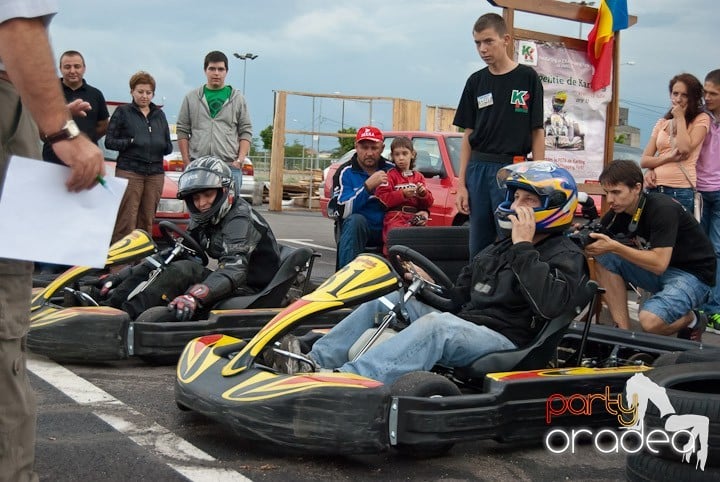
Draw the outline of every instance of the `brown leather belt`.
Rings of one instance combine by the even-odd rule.
[[[398,211],[406,213],[414,214],[418,212],[418,209],[414,207],[410,206],[398,206],[400,207],[395,207],[388,210],[389,211]]]

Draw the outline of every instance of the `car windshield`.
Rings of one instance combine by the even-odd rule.
[[[447,136],[446,139],[446,144],[448,152],[454,171],[457,175],[460,171],[460,152],[462,140],[462,136]]]

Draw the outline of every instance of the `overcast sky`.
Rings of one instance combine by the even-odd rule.
[[[237,89],[243,88],[243,62],[232,57],[232,52],[258,54],[258,59],[247,61],[245,89],[256,134],[272,122],[274,90],[398,97],[419,100],[424,105],[445,105],[455,107],[468,75],[484,66],[475,49],[470,31],[476,18],[486,12],[503,12],[484,0],[363,0],[292,0],[136,1],[64,0],[50,28],[55,55],[71,48],[83,52],[87,64],[86,81],[102,90],[108,100],[129,101],[128,78],[138,70],[147,70],[157,79],[156,103],[163,103],[171,123],[186,92],[205,83],[202,61],[207,52],[220,49],[230,57],[228,83]],[[637,25],[622,33],[621,52],[622,62],[635,62],[621,67],[620,105],[630,107],[630,123],[642,129],[642,143],[647,141],[651,127],[669,106],[667,83],[674,74],[687,71],[702,79],[709,70],[720,68],[717,41],[718,0],[695,0],[682,4],[674,0],[628,0],[630,13],[639,17]],[[341,101],[322,100],[315,103],[306,98],[290,98],[288,105],[288,128],[334,131],[342,125],[357,127],[372,118],[382,129],[391,127],[391,109],[389,103],[373,103],[371,114],[368,104],[344,102],[344,117]],[[577,37],[579,24],[518,13],[516,27]],[[336,140],[324,140],[321,148],[336,148]],[[585,24],[583,37],[591,27]]]

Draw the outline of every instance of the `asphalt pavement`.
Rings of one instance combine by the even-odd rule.
[[[503,480],[526,481],[603,481],[624,480],[624,455],[620,453],[602,454],[587,445],[577,447],[575,453],[553,454],[544,448],[541,441],[519,444],[498,443],[491,440],[459,444],[445,457],[424,460],[406,459],[392,452],[375,455],[336,456],[286,454],[269,445],[240,439],[230,429],[194,413],[177,410],[173,396],[174,366],[150,366],[137,359],[98,364],[58,364],[46,358],[30,355],[31,381],[37,393],[39,406],[36,465],[41,480],[54,481],[150,481],[321,480],[334,481],[397,480],[490,481]],[[314,247],[322,256],[316,261],[313,278],[324,279],[334,271],[335,254],[331,223],[316,211],[288,210],[281,213],[267,211],[265,206],[263,213],[281,243]],[[720,345],[720,335],[705,334],[706,342]]]

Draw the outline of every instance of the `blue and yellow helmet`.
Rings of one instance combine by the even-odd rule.
[[[517,188],[534,193],[540,197],[541,206],[534,209],[536,226],[536,232],[549,232],[565,230],[572,222],[577,205],[577,187],[574,178],[567,170],[547,161],[531,161],[505,166],[499,170],[496,177],[499,187],[507,189],[505,200],[496,208],[495,215],[501,229],[509,230],[513,227],[508,216],[515,213],[511,208]]]

